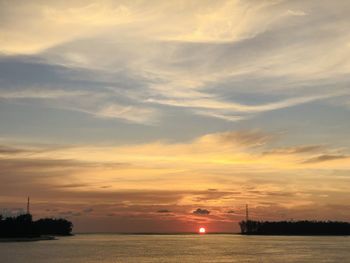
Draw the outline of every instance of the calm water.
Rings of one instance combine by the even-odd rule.
[[[265,262],[269,263],[310,262],[320,263],[325,262],[350,262],[350,237],[265,237],[230,235],[111,235],[97,235],[77,235],[72,237],[61,238],[55,241],[45,241],[21,243],[0,243],[0,263],[10,263],[54,263],[58,262],[81,263],[99,262],[103,263],[120,262],[135,262],[139,263],[146,262]]]

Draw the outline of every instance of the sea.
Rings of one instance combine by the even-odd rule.
[[[61,237],[57,240],[29,242],[20,242],[0,243],[0,263],[98,263],[135,262],[135,263],[152,262],[232,262],[301,263],[305,262],[326,263],[334,262],[335,263],[350,262],[350,237],[318,236],[244,236],[232,234],[174,235],[140,235],[112,234],[78,234],[71,237]]]

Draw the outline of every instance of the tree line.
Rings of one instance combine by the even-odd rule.
[[[71,235],[73,224],[69,221],[65,219],[45,218],[33,221],[31,214],[23,214],[18,216],[10,217],[4,217],[0,214],[0,237],[4,238],[19,237],[39,237],[43,235]]]
[[[239,223],[241,230],[241,234],[250,235],[350,235],[350,223],[346,222],[330,221],[309,221],[305,220],[301,221],[280,221],[276,222],[266,221],[258,221],[248,220],[246,221],[242,221]]]

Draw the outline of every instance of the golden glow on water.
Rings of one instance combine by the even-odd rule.
[[[32,246],[26,242],[20,242],[16,245],[9,243],[2,243],[0,247],[1,262],[21,263],[54,262],[70,262],[73,257],[75,263],[95,262],[112,263],[116,262],[116,258],[121,262],[191,262],[205,262],[209,263],[224,262],[267,262],[272,263],[281,262],[281,254],[286,263],[309,263],[311,258],[313,262],[323,263],[330,262],[344,262],[344,258],[350,258],[350,242],[345,242],[344,237],[309,237],[263,236],[219,235],[206,235],[204,239],[193,235],[136,235],[90,234],[86,235],[78,234],[68,238],[60,238],[59,242],[52,245],[51,241],[41,241]],[[46,253],[36,253],[39,249]],[[25,256],[31,254],[30,258]]]

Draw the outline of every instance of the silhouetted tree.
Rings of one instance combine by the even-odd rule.
[[[63,219],[56,219],[47,218],[43,219],[39,219],[34,223],[37,230],[43,235],[70,235],[73,227],[73,225],[70,221]]]
[[[241,230],[241,234],[251,235],[249,234],[256,235],[350,235],[350,223],[345,222],[329,221],[280,221],[276,222],[264,221],[255,221],[250,220],[246,221],[242,221],[239,223]]]
[[[32,220],[32,214],[23,214],[18,216],[12,217],[4,217],[0,214],[0,237],[10,238],[13,237],[38,237],[42,235],[71,235],[73,225],[70,221],[63,219],[54,219],[50,218],[40,219],[36,221]]]

